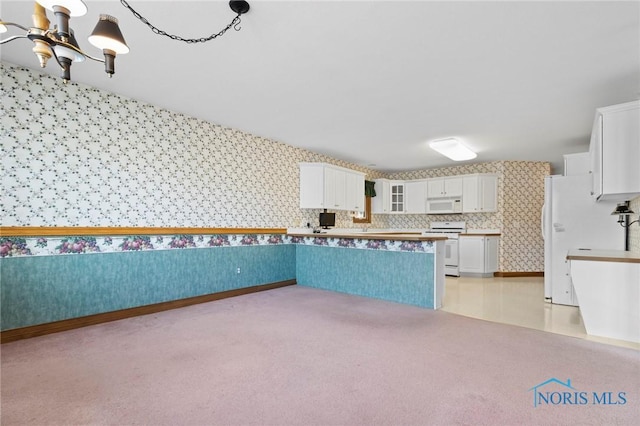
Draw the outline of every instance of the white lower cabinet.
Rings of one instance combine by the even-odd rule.
[[[491,277],[498,269],[498,248],[499,236],[465,235],[459,236],[459,271],[461,276],[472,276]]]

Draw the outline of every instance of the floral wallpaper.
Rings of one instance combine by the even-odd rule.
[[[299,162],[326,162],[368,173],[371,179],[378,176],[370,170],[322,155],[169,111],[141,102],[72,82],[60,89],[61,81],[55,77],[1,62],[2,98],[0,122],[2,127],[2,226],[114,226],[207,227],[291,227],[310,222],[316,224],[319,215],[299,209]],[[350,219],[345,213],[338,216],[339,225],[346,227]]]
[[[484,172],[497,173],[499,177],[498,212],[464,215],[469,228],[501,228],[500,271],[543,271],[541,245],[537,231],[544,188],[539,176],[549,173],[548,163],[494,162],[392,174],[386,174],[278,142],[166,110],[141,102],[72,82],[61,91],[59,78],[0,62],[2,99],[0,114],[2,134],[2,226],[244,227],[300,227],[317,225],[319,210],[300,210],[299,205],[299,162],[326,162],[364,172],[369,180],[378,178],[409,179]],[[456,215],[373,215],[370,228],[426,228],[431,220],[461,220]],[[112,247],[131,249],[163,246],[154,239],[131,239],[126,242],[112,239]],[[363,224],[353,224],[348,212],[336,212],[336,226],[340,228],[361,228]],[[83,243],[83,250],[93,250],[92,241],[71,243],[71,250]],[[28,248],[37,253],[37,240],[28,239]],[[109,248],[99,237],[95,243],[103,252]],[[53,249],[62,243],[48,241],[47,250]]]

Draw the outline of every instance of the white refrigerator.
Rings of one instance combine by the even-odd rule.
[[[555,304],[578,306],[578,302],[572,285],[568,262],[566,259],[567,251],[574,249],[625,250],[625,229],[617,223],[618,217],[611,215],[616,206],[615,202],[596,202],[591,195],[591,174],[566,176],[554,175],[545,178],[545,201],[542,214],[542,231],[544,242],[544,290],[545,298]]]

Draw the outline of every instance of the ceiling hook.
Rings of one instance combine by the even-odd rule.
[[[234,25],[233,27],[235,31],[240,31],[241,29],[240,25],[241,21],[240,15],[238,15],[236,19],[237,19],[237,21]]]

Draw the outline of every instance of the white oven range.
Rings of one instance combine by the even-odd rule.
[[[441,236],[445,233],[448,238],[445,242],[445,275],[454,276],[459,276],[459,248],[458,244],[459,234],[466,232],[466,223],[463,221],[459,221],[455,222],[431,222],[429,230],[423,232],[422,236]]]

